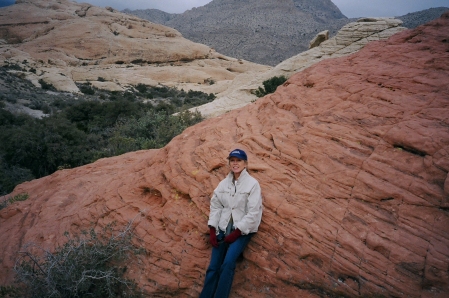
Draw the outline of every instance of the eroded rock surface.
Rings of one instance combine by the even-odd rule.
[[[207,224],[210,193],[228,171],[225,157],[232,148],[239,147],[249,152],[249,168],[262,185],[264,200],[264,214],[260,230],[249,245],[237,268],[231,297],[316,297],[324,295],[407,297],[446,297],[449,293],[449,88],[449,44],[448,39],[449,13],[427,25],[399,33],[386,41],[373,42],[354,55],[323,61],[293,76],[276,92],[247,106],[189,128],[162,149],[136,152],[102,160],[79,168],[59,171],[50,176],[19,185],[12,194],[29,193],[29,200],[15,203],[0,211],[0,283],[4,284],[13,280],[12,266],[24,244],[34,242],[48,249],[63,243],[65,231],[76,233],[93,225],[99,228],[112,221],[122,224],[133,219],[135,230],[149,254],[139,264],[130,266],[129,272],[150,295],[161,297],[183,296],[196,298],[201,288],[210,253]]]

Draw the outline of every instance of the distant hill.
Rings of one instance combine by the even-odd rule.
[[[423,24],[440,17],[445,11],[449,10],[449,7],[440,7],[436,8],[432,8],[420,11],[407,14],[403,16],[399,16],[395,18],[399,19],[403,21],[403,26],[412,29],[417,27],[418,26]]]
[[[149,20],[152,22],[160,24],[164,24],[171,20],[172,19],[178,16],[178,14],[173,14],[169,13],[156,9],[134,10],[125,9],[125,10],[121,11],[128,14],[131,14],[139,17],[143,19]]]
[[[226,55],[262,64],[274,66],[282,61],[308,49],[310,40],[320,31],[329,30],[330,37],[334,36],[341,27],[356,20],[356,18],[348,19],[340,11],[330,0],[311,1],[307,0],[280,1],[274,0],[251,0],[247,1],[223,0],[214,0],[204,6],[192,9],[180,14],[170,14],[156,9],[138,10],[124,10],[125,13],[132,14],[147,20],[174,28],[180,32],[186,38],[199,43],[205,44]],[[398,18],[404,21],[404,27],[413,28],[436,18],[449,8],[439,7],[408,14]]]

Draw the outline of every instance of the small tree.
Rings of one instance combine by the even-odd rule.
[[[275,76],[269,79],[264,81],[263,84],[264,88],[260,87],[255,91],[255,95],[259,97],[262,97],[268,94],[273,93],[276,91],[277,87],[283,84],[287,79],[285,76],[281,75],[282,76]]]

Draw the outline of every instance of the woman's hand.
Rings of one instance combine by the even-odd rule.
[[[237,239],[237,238],[241,236],[241,232],[238,228],[236,229],[231,233],[227,236],[226,236],[224,240],[225,242],[230,244],[231,243],[235,242]]]
[[[217,248],[218,248],[219,245],[218,244],[216,234],[216,229],[214,227],[210,227],[210,241],[211,245]]]

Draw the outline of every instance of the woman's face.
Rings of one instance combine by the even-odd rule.
[[[231,157],[229,160],[229,165],[230,163],[231,170],[236,178],[238,177],[245,167],[245,161],[240,159],[236,157]]]

